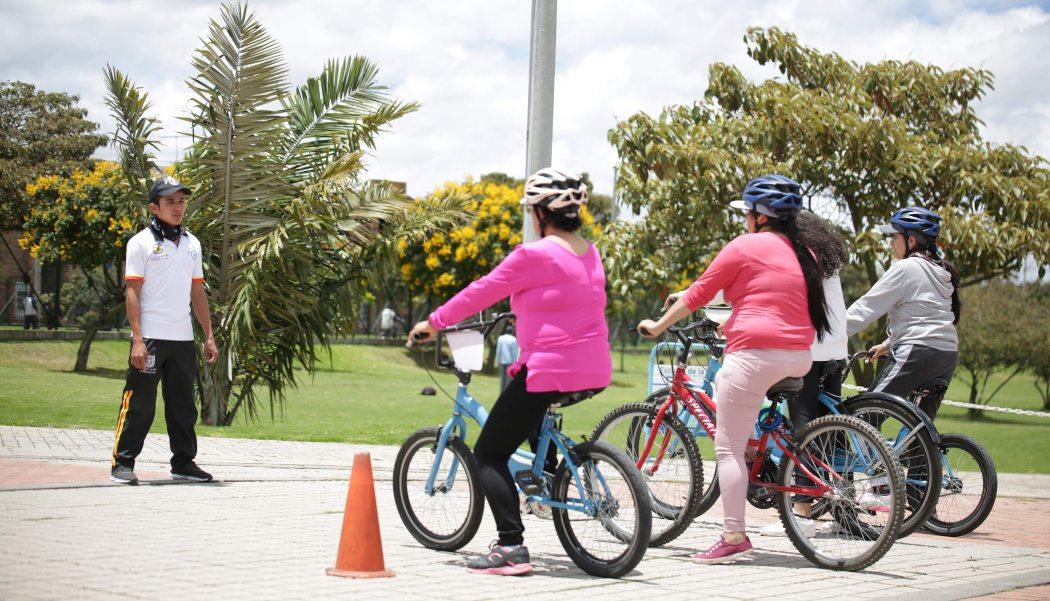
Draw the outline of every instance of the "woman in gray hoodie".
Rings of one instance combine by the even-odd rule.
[[[887,339],[871,348],[872,360],[887,354],[888,359],[870,389],[907,398],[917,389],[938,378],[950,381],[958,363],[958,336],[956,328],[960,314],[959,277],[954,267],[940,256],[936,243],[940,230],[940,216],[923,207],[907,207],[894,213],[889,224],[879,225],[879,231],[890,238],[895,262],[869,292],[852,304],[847,312],[847,328],[849,336],[859,332],[884,315],[888,315]],[[932,418],[936,417],[943,395],[927,395],[920,408]]]

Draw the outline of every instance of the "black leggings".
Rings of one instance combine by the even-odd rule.
[[[825,369],[831,367],[827,361],[814,361],[810,370],[804,377],[804,385],[797,395],[788,402],[789,415],[793,429],[793,434],[795,434],[813,420],[828,414],[830,410],[818,399],[818,394]],[[824,388],[825,391],[836,396],[841,394],[841,380],[838,374],[828,375]]]
[[[526,387],[527,368],[523,366],[498,398],[474,446],[474,454],[480,467],[482,486],[497,525],[500,545],[522,545],[524,528],[515,483],[508,467],[508,461],[521,444],[528,440],[535,445],[548,407],[568,394],[563,392],[527,392]],[[547,458],[547,470],[553,470],[552,459],[556,456],[553,447]]]

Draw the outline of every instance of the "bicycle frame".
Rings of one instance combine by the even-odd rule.
[[[709,437],[714,438],[717,429],[709,416],[716,414],[716,405],[709,395],[698,385],[689,386],[692,380],[686,373],[686,367],[689,345],[679,343],[682,348],[671,385],[671,394],[657,412],[654,422],[659,424],[669,410],[674,415],[679,414],[678,399],[682,401],[685,410],[698,421],[699,425]],[[793,450],[794,446],[783,427],[769,430],[763,430],[758,445],[759,449],[775,449],[793,459],[801,472],[816,485],[812,486],[784,486],[759,480],[763,465],[771,453],[761,452],[752,463],[749,472],[749,483],[776,492],[783,492],[814,497],[824,497],[834,489],[814,474]],[[643,468],[646,459],[652,450],[659,428],[651,428],[637,463],[639,470]],[[670,432],[666,431],[656,459],[650,469],[650,474],[657,469],[668,448],[670,441]],[[832,467],[807,453],[809,461],[838,478],[842,479]],[[710,362],[707,373],[711,372]],[[713,357],[711,362],[718,362]]]
[[[483,428],[489,414],[486,408],[469,393],[467,383],[462,381],[458,385],[450,419],[442,427],[434,453],[435,457],[424,488],[426,494],[432,496],[440,489],[447,490],[453,486],[459,466],[459,459],[454,459],[448,473],[443,482],[437,483],[439,467],[450,438],[455,436],[465,441],[467,432],[467,417]],[[512,475],[528,469],[538,479],[544,479],[544,460],[552,444],[563,457],[581,497],[585,489],[576,463],[570,449],[577,443],[562,433],[555,425],[559,416],[550,408],[546,413],[540,432],[536,453],[517,449],[508,463]],[[552,500],[549,495],[528,495],[528,500],[560,509],[579,511],[591,516],[597,515],[597,505],[593,500],[585,498],[570,498],[564,502]],[[609,487],[599,469],[591,472],[607,493]]]

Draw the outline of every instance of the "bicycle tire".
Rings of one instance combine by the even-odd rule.
[[[582,547],[569,514],[581,514],[576,511],[552,506],[552,516],[557,535],[566,553],[575,564],[585,572],[595,576],[617,578],[632,571],[642,559],[647,549],[651,534],[651,510],[649,494],[641,474],[624,453],[611,444],[598,441],[587,441],[574,446],[570,452],[576,465],[579,469],[589,462],[598,459],[615,466],[623,478],[635,503],[634,520],[635,526],[623,552],[611,559],[598,558]],[[564,502],[570,497],[569,490],[575,480],[564,458],[559,465],[552,484],[552,501]],[[602,521],[600,517],[576,522]],[[603,527],[612,535],[610,527],[603,521]]]
[[[776,494],[777,506],[785,532],[795,547],[807,560],[821,568],[846,571],[858,571],[875,563],[885,555],[897,539],[897,533],[903,520],[905,499],[903,470],[897,457],[878,431],[858,418],[846,415],[829,415],[812,420],[794,437],[800,449],[804,448],[808,441],[825,431],[834,428],[852,431],[866,440],[886,467],[887,486],[891,488],[891,503],[886,526],[880,531],[875,531],[878,535],[872,548],[858,557],[848,559],[831,558],[820,553],[809,545],[809,536],[798,528],[798,522],[789,518],[793,513],[793,493],[781,492]],[[782,460],[776,481],[783,486],[789,485],[795,472],[793,460]]]
[[[917,448],[911,446],[907,449],[902,449],[898,456],[907,473],[919,473],[921,478],[922,470],[925,470],[927,486],[912,484],[906,475],[905,490],[906,497],[905,516],[898,534],[899,538],[907,536],[923,526],[936,507],[941,490],[941,479],[930,476],[940,471],[940,450],[934,437],[927,429],[921,428],[916,433]],[[868,411],[875,411],[886,414],[913,429],[922,425],[922,419],[913,413],[919,410],[917,406],[910,404],[901,404],[876,397],[856,397],[845,401],[844,405],[849,415],[855,415]],[[903,457],[904,451],[909,456]]]
[[[957,537],[970,533],[981,525],[990,514],[994,506],[997,494],[997,474],[993,460],[984,447],[973,438],[962,434],[950,433],[941,436],[941,451],[948,451],[952,449],[960,449],[972,456],[980,469],[983,487],[981,498],[974,510],[961,519],[948,521],[938,519],[935,511],[924,524],[925,529],[936,535]]]
[[[641,472],[649,492],[653,514],[660,519],[654,521],[649,546],[661,546],[677,538],[690,526],[695,516],[700,500],[700,493],[703,487],[703,465],[699,450],[690,431],[680,419],[673,415],[664,415],[660,426],[669,429],[682,443],[681,448],[686,460],[691,480],[686,486],[687,490],[684,501],[680,506],[673,505],[652,492],[646,472]],[[636,465],[644,443],[645,425],[651,428],[659,407],[655,405],[644,403],[628,403],[614,409],[603,417],[592,432],[591,441],[602,441],[607,429],[621,420],[629,420],[628,448],[622,450]],[[608,440],[603,440],[615,446],[620,446]]]
[[[419,429],[407,438],[399,450],[394,464],[393,475],[393,488],[395,504],[405,527],[414,538],[427,548],[442,551],[456,551],[471,541],[479,528],[484,512],[484,499],[479,470],[475,457],[465,443],[457,437],[449,437],[445,452],[451,451],[460,462],[460,467],[466,475],[469,503],[467,514],[462,524],[450,533],[442,534],[435,532],[423,524],[410,500],[408,471],[411,459],[417,451],[428,446],[436,446],[440,436],[441,427]]]
[[[720,496],[717,462],[715,460],[713,470],[706,470],[712,472],[707,475],[698,501],[693,519],[705,513],[716,503]],[[663,404],[670,392],[669,388],[665,387],[657,390],[648,396],[643,403],[653,404],[659,406]],[[713,413],[707,413],[709,418],[717,427],[717,416]]]

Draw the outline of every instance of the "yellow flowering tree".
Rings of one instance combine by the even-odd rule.
[[[523,182],[498,173],[485,175],[478,179],[470,178],[462,182],[449,182],[434,191],[430,196],[439,197],[454,194],[471,198],[468,208],[472,216],[469,222],[460,227],[435,233],[417,243],[401,243],[400,275],[409,299],[422,297],[426,300],[424,315],[434,306],[442,303],[471,282],[486,274],[522,241],[522,209],[520,202],[523,195]],[[579,234],[592,240],[596,239],[600,229],[592,214],[585,208],[581,213],[584,224]],[[491,368],[494,346],[486,363]],[[504,303],[500,310],[505,310],[509,307]]]
[[[46,261],[61,261],[81,268],[89,294],[81,296],[92,304],[79,323],[86,330],[77,357],[74,371],[85,371],[93,338],[101,325],[111,323],[123,309],[124,287],[123,277],[124,245],[140,224],[144,209],[130,200],[130,189],[119,164],[100,160],[89,169],[77,169],[69,176],[43,176],[28,184],[25,191],[31,206],[19,244],[36,258]]]
[[[489,174],[478,180],[470,178],[463,182],[450,182],[434,191],[431,196],[454,194],[464,195],[472,199],[468,207],[473,217],[467,225],[447,231],[437,232],[416,244],[403,244],[401,248],[401,276],[411,291],[425,296],[435,303],[443,302],[471,282],[486,274],[516,246],[522,242],[522,209],[520,203],[523,193],[523,184],[500,174]],[[598,233],[599,227],[586,207],[581,213],[584,223],[580,233],[593,240]]]

